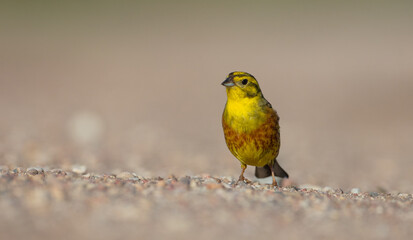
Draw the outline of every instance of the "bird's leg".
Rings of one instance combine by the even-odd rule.
[[[245,177],[243,175],[247,167],[247,166],[243,164],[241,165],[242,171],[237,182],[238,183],[240,181],[244,181],[245,179]]]
[[[237,182],[235,183],[238,184],[238,182],[242,181],[246,183],[251,183],[251,181],[245,178],[243,175],[247,167],[247,165],[243,164],[241,164],[242,171]]]
[[[273,182],[272,183],[272,187],[278,187],[278,185],[276,181],[274,171],[274,167],[272,165],[270,166]]]

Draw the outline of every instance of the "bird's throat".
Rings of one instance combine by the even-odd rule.
[[[259,105],[259,99],[253,98],[244,98],[236,100],[228,98],[224,112],[223,119],[228,125],[240,132],[249,132],[254,130],[260,126],[260,125],[266,121],[266,117],[264,113]]]

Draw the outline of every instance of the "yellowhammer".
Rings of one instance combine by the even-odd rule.
[[[248,165],[256,166],[255,176],[259,178],[267,177],[272,175],[273,181],[273,186],[277,186],[275,176],[288,178],[288,174],[281,168],[276,159],[279,153],[280,143],[279,118],[277,113],[272,107],[270,103],[264,98],[257,81],[251,74],[244,72],[231,72],[222,84],[226,87],[227,97],[227,101],[222,118],[222,122],[226,143],[231,152],[241,163],[242,171],[238,181],[244,181],[249,182],[243,175]]]

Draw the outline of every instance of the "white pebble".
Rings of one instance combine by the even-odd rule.
[[[87,169],[87,167],[83,165],[74,165],[72,168],[72,172],[76,173],[77,174],[82,174],[86,173]]]

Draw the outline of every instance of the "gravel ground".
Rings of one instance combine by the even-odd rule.
[[[255,239],[263,238],[314,239],[410,239],[413,233],[413,194],[376,192],[362,192],[357,188],[346,190],[307,185],[293,186],[272,189],[269,185],[256,182],[249,184],[242,183],[235,185],[236,178],[217,176],[170,176],[166,178],[141,176],[127,172],[110,175],[91,173],[83,166],[75,166],[69,170],[34,167],[25,169],[2,166],[0,178],[0,239],[47,239],[51,238],[64,239],[123,239],[127,238],[144,239]]]

